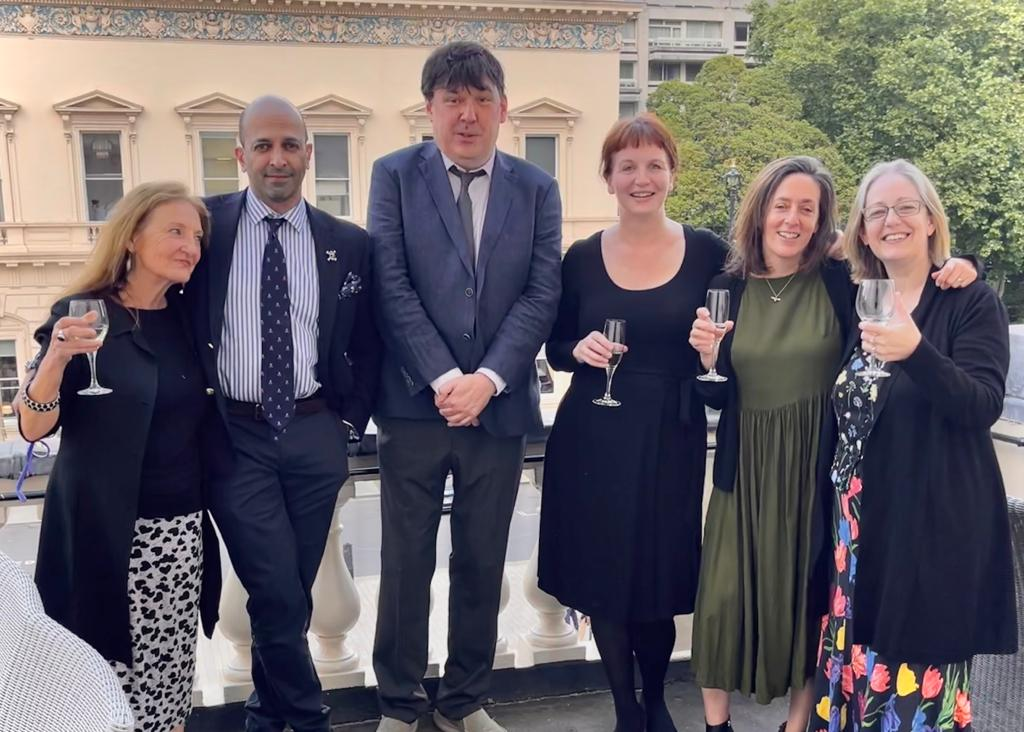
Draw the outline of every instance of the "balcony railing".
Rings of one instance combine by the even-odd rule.
[[[639,82],[635,79],[620,79],[619,84],[620,90],[639,90]]]
[[[699,51],[725,52],[726,48],[724,42],[720,39],[673,38],[651,38],[649,41],[650,50]]]

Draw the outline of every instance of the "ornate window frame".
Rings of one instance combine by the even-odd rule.
[[[342,218],[358,221],[364,221],[368,197],[368,172],[365,125],[373,113],[371,108],[334,94],[329,94],[297,106],[304,118],[311,143],[315,134],[347,134],[349,138],[349,175],[350,215]],[[303,192],[308,201],[316,201],[315,149],[303,186]]]
[[[14,116],[19,110],[21,106],[0,97],[0,135],[2,139],[0,146],[0,194],[2,198],[0,202],[0,224],[7,222],[17,222],[21,220],[21,206],[13,120]]]
[[[401,111],[402,116],[406,119],[409,130],[409,143],[412,144],[423,142],[425,137],[429,139],[433,138],[433,129],[432,124],[426,109],[426,101],[421,102],[406,108]]]
[[[513,128],[513,151],[516,156],[525,157],[525,140],[528,135],[551,136],[556,137],[556,172],[565,208],[564,216],[572,216],[573,154],[574,128],[581,115],[580,111],[568,105],[548,97],[542,97],[509,111],[508,116]]]
[[[122,178],[123,194],[127,192],[141,180],[136,124],[138,118],[144,110],[142,106],[100,90],[94,90],[53,105],[55,112],[60,116],[63,126],[69,178],[72,182],[72,194],[71,209],[78,221],[89,221],[82,143],[82,132],[114,132],[119,134],[122,160]]]
[[[239,119],[248,103],[220,92],[213,92],[175,107],[175,111],[182,119],[185,129],[185,138],[188,155],[189,177],[193,190],[198,195],[206,195],[204,181],[201,134],[205,132],[229,132],[237,136]],[[244,189],[248,184],[248,176],[238,166],[239,190]]]

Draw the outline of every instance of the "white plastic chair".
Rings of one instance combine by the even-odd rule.
[[[134,729],[133,714],[113,670],[96,650],[45,614],[34,583],[27,573],[0,551],[0,732],[130,732]]]

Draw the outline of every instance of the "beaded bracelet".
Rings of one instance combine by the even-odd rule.
[[[46,402],[38,402],[34,400],[27,394],[27,387],[22,392],[22,399],[26,407],[35,412],[40,413],[47,413],[55,410],[59,407],[60,401],[59,393],[53,400]]]

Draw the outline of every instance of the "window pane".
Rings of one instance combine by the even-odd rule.
[[[703,21],[688,21],[686,25],[686,32],[687,38],[696,39],[721,39],[721,22]]]
[[[228,132],[204,132],[200,134],[202,151],[203,179],[225,179],[229,181],[234,180],[234,187],[226,192],[232,192],[238,190],[238,165],[234,154],[235,144],[235,134]],[[212,195],[212,191],[207,187],[203,187],[206,195]]]
[[[747,43],[749,38],[750,23],[746,22],[737,22],[735,25],[735,41],[738,43]]]
[[[15,344],[14,340],[2,340],[0,344],[0,405],[2,405],[3,412],[0,417],[8,416],[12,414],[10,405],[17,393],[19,386],[17,375],[17,368]]]
[[[421,138],[424,142],[430,141],[434,140],[434,136],[431,134],[423,134]]]
[[[631,20],[624,24],[622,30],[622,35],[624,40],[635,40],[636,36],[636,22]]]
[[[322,209],[336,216],[350,216],[349,191],[349,182],[341,180],[318,180],[316,185],[317,207]]]
[[[211,196],[237,192],[240,188],[237,178],[233,179],[215,178],[203,178],[203,187],[204,195]]]
[[[635,78],[634,68],[635,70],[635,63],[631,61],[620,61],[620,79],[631,80]]]
[[[555,176],[557,171],[556,160],[556,138],[552,136],[526,136],[526,159],[546,171],[550,176]]]
[[[633,117],[637,112],[637,102],[619,102],[619,117]]]
[[[123,186],[121,180],[101,179],[86,179],[86,199],[88,203],[88,216],[90,221],[105,221],[109,216],[110,212],[114,205],[123,196]]]
[[[313,148],[315,161],[316,176],[318,180],[328,178],[349,178],[348,135],[329,135],[319,134],[314,136]]]
[[[112,177],[121,178],[122,172],[120,141],[120,134],[116,133],[82,133],[82,144],[86,177]]]
[[[703,65],[703,62],[689,62],[685,64],[685,81],[691,82],[695,80]]]

